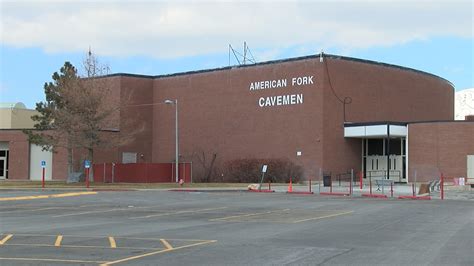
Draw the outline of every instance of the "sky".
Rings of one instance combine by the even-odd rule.
[[[229,66],[229,44],[242,53],[244,40],[257,62],[317,54],[321,52],[377,61],[413,68],[440,76],[453,83],[457,91],[474,87],[473,0],[397,0],[255,1],[115,1],[109,0],[87,1],[62,0],[46,1],[0,0],[0,102],[24,102],[28,108],[34,108],[36,102],[44,100],[43,83],[51,81],[52,74],[68,61],[80,69],[83,60],[90,47],[102,63],[108,65],[111,73],[125,73],[157,75]],[[230,64],[238,64],[233,57]]]

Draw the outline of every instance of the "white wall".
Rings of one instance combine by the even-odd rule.
[[[52,152],[48,151],[42,151],[42,147],[34,144],[30,144],[30,180],[42,180],[42,174],[41,161],[46,161],[45,176],[45,180],[52,180]]]

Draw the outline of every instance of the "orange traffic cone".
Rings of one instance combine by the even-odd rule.
[[[290,176],[290,180],[288,188],[288,192],[292,192],[292,179]]]

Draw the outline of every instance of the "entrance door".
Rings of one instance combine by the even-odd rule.
[[[0,179],[6,179],[8,176],[8,151],[6,150],[0,150]]]
[[[474,155],[467,155],[467,176],[469,183],[474,183]]]

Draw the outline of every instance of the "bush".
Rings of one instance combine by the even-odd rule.
[[[223,179],[224,182],[252,183],[256,183],[260,182],[261,176],[262,165],[268,165],[268,169],[265,175],[264,182],[284,183],[289,182],[291,176],[293,182],[299,182],[302,176],[303,171],[301,166],[299,166],[287,159],[235,159],[237,160],[228,161],[224,164],[223,171],[225,173]]]

